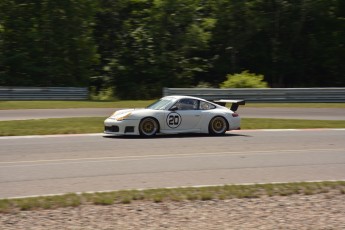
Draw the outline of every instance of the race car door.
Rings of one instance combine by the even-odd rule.
[[[175,105],[175,110],[167,114],[167,118],[166,123],[168,127],[166,128],[171,129],[173,129],[177,131],[183,131],[196,130],[200,129],[199,125],[201,118],[201,113],[202,111],[198,109],[199,107],[199,101],[195,99],[192,99],[187,98],[183,99],[180,99]]]

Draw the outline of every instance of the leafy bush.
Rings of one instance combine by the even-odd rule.
[[[227,80],[223,82],[220,84],[220,88],[268,88],[268,83],[264,81],[264,76],[262,75],[257,75],[246,70],[247,71],[242,71],[241,73],[232,75],[231,74],[227,75]]]
[[[194,87],[196,88],[214,88],[212,84],[208,82],[202,81],[201,81],[198,83],[199,84]]]
[[[97,91],[95,87],[91,86],[90,89],[90,98],[91,100],[100,101],[109,101],[117,99],[114,97],[115,93],[113,89],[111,88],[104,88]]]

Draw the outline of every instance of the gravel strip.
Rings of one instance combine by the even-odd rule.
[[[0,214],[0,230],[23,229],[27,230],[68,229],[74,230],[95,229],[110,230],[151,229],[181,229],[196,230],[205,229],[210,230],[215,229],[219,230],[238,229],[297,229],[301,230],[318,229],[345,229],[345,194],[328,194],[282,196],[257,198],[253,199],[237,199],[202,201],[188,201],[155,203],[147,201],[136,201],[130,204],[120,204],[108,206],[85,205],[75,208],[62,208],[54,210],[20,211],[16,213]]]

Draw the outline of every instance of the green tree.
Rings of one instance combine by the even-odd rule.
[[[4,74],[5,70],[4,61],[4,53],[3,55],[4,50],[3,46],[4,40],[3,38],[4,34],[4,26],[5,12],[4,12],[0,10],[0,85],[4,85]],[[2,9],[2,5],[6,2],[2,1],[4,2],[0,2],[0,9]]]
[[[250,69],[255,72],[264,73],[266,80],[274,87],[345,86],[345,79],[341,76],[344,71],[345,36],[344,9],[344,0],[332,0],[328,1],[320,0],[276,0],[272,1],[258,0],[237,1],[233,0],[214,1],[215,17],[218,23],[214,27],[209,58],[213,63],[214,68],[209,71],[207,78],[217,82],[223,81],[226,73],[234,73],[246,69]]]
[[[241,71],[245,65],[245,69],[252,69],[246,66],[246,57],[249,53],[244,52],[248,43],[252,38],[253,34],[256,32],[255,27],[254,18],[249,15],[248,7],[249,1],[225,0],[218,1],[209,1],[213,12],[212,16],[216,22],[212,30],[212,35],[211,39],[208,59],[212,66],[212,68],[205,77],[209,81],[217,85],[226,79],[224,79],[227,73],[235,73]]]
[[[97,15],[97,25],[95,33],[103,45],[99,46],[103,66],[102,71],[103,79],[108,79],[115,88],[116,95],[121,99],[134,98],[149,98],[161,96],[162,87],[187,87],[193,84],[195,75],[207,69],[207,60],[203,59],[200,53],[207,50],[208,41],[210,37],[211,20],[202,17],[200,5],[201,0],[143,0],[117,1],[117,2],[102,0],[101,5],[102,10]]]
[[[162,87],[189,87],[199,85],[217,85],[226,80],[226,75],[238,73],[247,69],[257,73],[262,73],[271,87],[345,86],[345,0],[242,0],[110,0],[0,0],[0,85],[48,86],[78,86],[87,85],[91,76],[91,82],[97,90],[110,87],[120,99],[160,97]]]
[[[100,72],[104,83],[107,87],[113,87],[118,97],[123,99],[134,98],[148,98],[151,94],[153,90],[157,90],[158,87],[150,87],[148,83],[153,80],[154,76],[149,76],[150,64],[154,62],[154,58],[152,49],[154,44],[147,28],[147,21],[150,16],[150,9],[153,1],[139,1],[135,0],[125,1],[118,1],[100,0],[101,10],[97,13],[96,18],[95,36],[100,45],[98,46],[101,60]]]
[[[93,16],[97,7],[93,0],[63,0],[59,1],[51,0],[30,1],[12,0],[3,0],[0,5],[0,12],[6,12],[2,23],[3,31],[3,42],[2,46],[3,56],[2,63],[5,67],[1,77],[5,85],[36,86],[87,86],[89,78],[93,72],[91,67],[97,60],[95,46],[91,35],[92,29],[90,25],[93,21]]]
[[[264,81],[264,76],[262,75],[257,75],[248,71],[242,71],[241,73],[237,74],[231,74],[227,75],[227,80],[221,83],[220,86],[222,88],[267,88],[268,86],[267,82]]]

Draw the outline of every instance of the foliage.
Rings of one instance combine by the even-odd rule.
[[[102,71],[102,76],[108,76],[112,85],[116,87],[117,96],[122,99],[134,98],[143,99],[160,96],[162,87],[177,87],[190,86],[193,82],[193,77],[206,68],[206,60],[200,57],[198,52],[207,48],[210,35],[209,30],[213,25],[201,16],[198,9],[199,0],[168,0],[162,1],[136,0],[111,2],[103,0],[101,6],[103,10],[97,14],[95,34],[101,45],[99,51],[101,55]],[[105,23],[111,27],[104,27]]]
[[[345,0],[285,0],[266,1],[262,0],[118,0],[40,0],[34,1],[0,0],[0,85],[11,86],[92,86],[97,95],[104,89],[112,89],[118,99],[149,99],[161,96],[162,87],[189,87],[199,85],[218,85],[226,80],[227,74],[235,74],[247,69],[255,73],[262,73],[271,87],[308,87],[345,86],[344,74],[345,70]]]
[[[114,100],[114,93],[112,88],[106,88],[104,87],[100,89],[97,92],[96,87],[92,86],[91,86],[89,90],[89,96],[90,100],[95,101],[110,101]]]
[[[29,1],[7,0],[2,0],[0,4],[0,11],[4,18],[0,21],[2,42],[1,46],[2,56],[0,66],[4,66],[0,73],[2,81],[1,84],[11,86],[87,86],[89,79],[93,72],[91,67],[96,63],[97,59],[95,46],[91,34],[92,31],[89,25],[92,22],[94,13],[97,8],[93,0],[63,0],[59,1],[51,0]]]
[[[262,75],[258,75],[251,73],[248,71],[242,71],[241,73],[232,75],[231,74],[227,75],[227,80],[220,84],[221,89],[222,88],[267,88],[268,86],[267,82],[264,81],[264,76]]]
[[[199,84],[194,87],[196,88],[215,88],[212,84],[208,82],[201,81],[198,83]]]

